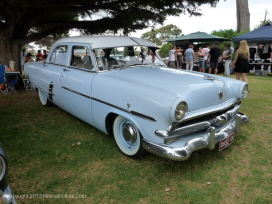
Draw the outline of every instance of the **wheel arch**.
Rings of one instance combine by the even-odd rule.
[[[113,125],[115,118],[119,115],[116,113],[110,112],[107,116],[105,120],[105,123],[106,129],[108,133],[108,135],[113,136]]]
[[[106,115],[105,124],[106,130],[108,134],[109,135],[113,136],[113,125],[114,121],[118,116],[122,116],[132,121],[137,127],[141,135],[142,133],[141,128],[139,124],[139,121],[135,120],[135,118],[130,114],[125,112],[117,111],[112,112],[114,111],[110,112],[109,112],[107,116]]]

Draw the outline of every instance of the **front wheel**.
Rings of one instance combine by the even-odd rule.
[[[53,104],[49,101],[49,100],[44,92],[39,89],[38,91],[39,97],[41,104],[45,106],[49,106]]]
[[[142,145],[142,137],[137,127],[133,122],[126,118],[122,116],[118,116],[115,120],[113,126],[113,131],[116,143],[121,152],[127,156],[136,159],[140,158],[144,156],[146,152],[143,148]]]

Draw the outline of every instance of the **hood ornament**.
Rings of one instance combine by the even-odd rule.
[[[220,79],[213,77],[205,74],[204,73],[203,78],[207,80],[210,80],[215,81],[213,80],[222,81]]]
[[[219,97],[220,99],[223,98],[223,92],[221,91],[219,91],[218,95],[219,93]]]

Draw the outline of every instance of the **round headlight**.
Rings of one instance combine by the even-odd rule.
[[[6,170],[6,163],[3,157],[1,155],[0,157],[0,181],[1,181],[5,174]]]
[[[178,104],[175,110],[175,118],[177,121],[181,121],[179,120],[183,119],[187,112],[188,108],[186,103],[184,102],[182,102]]]
[[[246,97],[248,93],[248,85],[246,85],[243,87],[242,94],[242,98],[246,98]]]

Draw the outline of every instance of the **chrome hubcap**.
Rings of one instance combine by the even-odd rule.
[[[123,126],[122,133],[124,138],[128,144],[132,144],[136,142],[137,138],[137,132],[135,128],[132,124],[128,123],[124,123]]]

